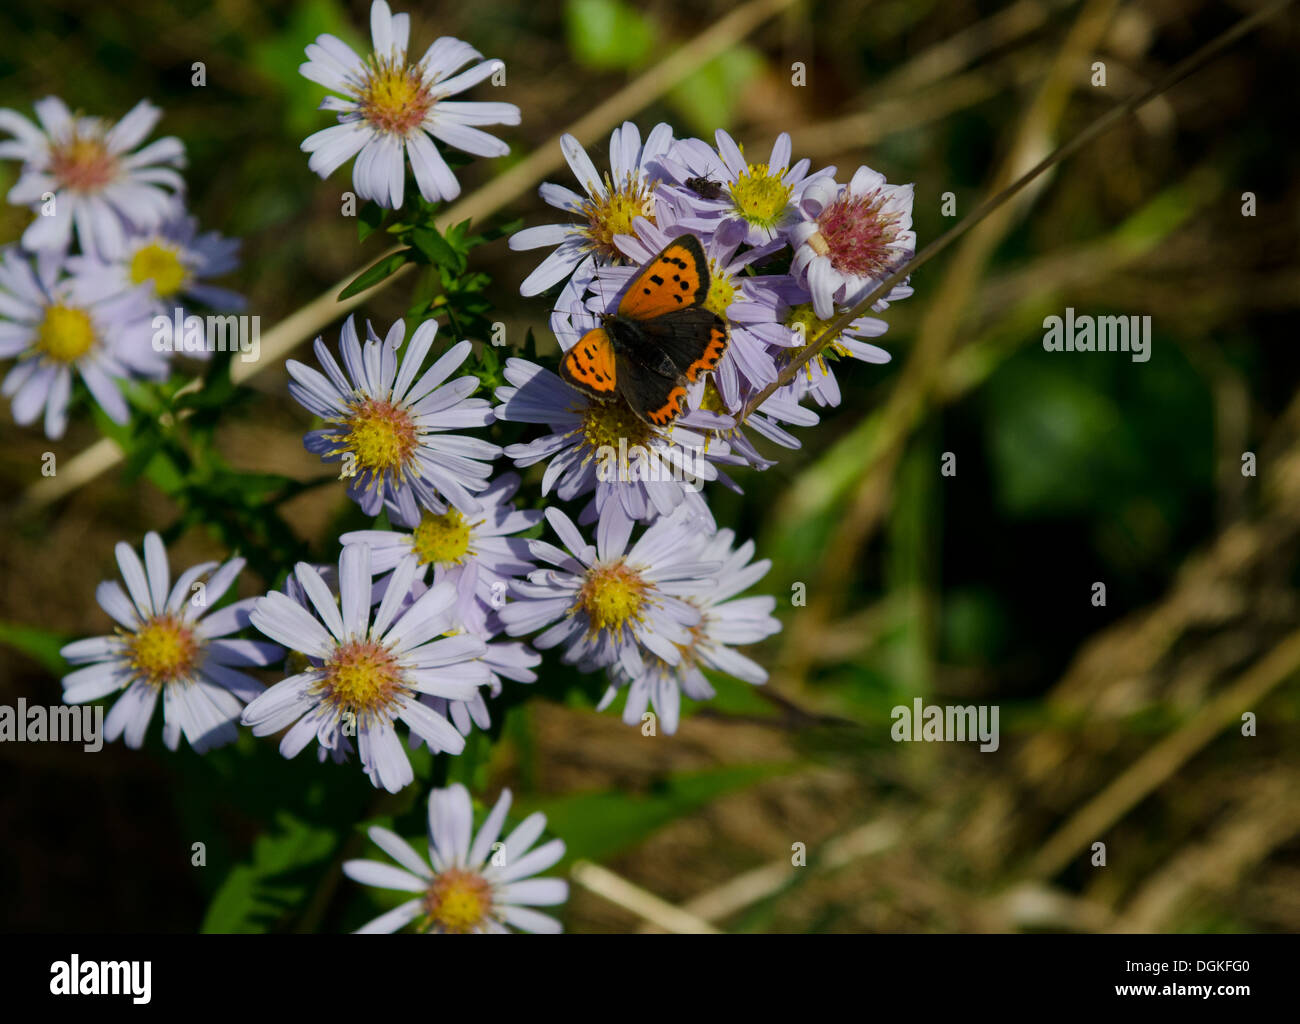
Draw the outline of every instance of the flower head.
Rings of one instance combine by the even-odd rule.
[[[33,104],[39,125],[12,110],[0,110],[0,129],[13,137],[0,145],[0,156],[23,160],[21,175],[7,197],[11,204],[31,207],[38,215],[22,236],[22,245],[30,251],[67,250],[74,233],[83,252],[106,260],[119,254],[132,233],[152,229],[166,217],[175,196],[184,192],[184,182],[175,169],[185,165],[184,147],[177,138],[164,138],[137,149],[157,123],[162,111],[143,99],[118,123],[72,114],[62,100],[51,95]],[[52,203],[46,203],[45,195],[53,195]]]
[[[500,448],[488,441],[448,432],[457,428],[486,426],[493,419],[489,402],[471,397],[479,382],[469,374],[444,383],[471,353],[468,340],[454,345],[417,378],[436,335],[437,323],[428,320],[417,328],[399,365],[398,354],[405,332],[405,322],[398,320],[382,342],[373,331],[363,347],[359,340],[351,317],[342,329],[340,349],[346,376],[319,337],[314,348],[324,374],[295,360],[287,361],[292,396],[327,425],[305,435],[304,446],[328,462],[344,462],[344,474],[351,477],[349,493],[367,515],[376,515],[386,503],[402,523],[419,523],[421,507],[441,516],[451,505],[468,515],[480,508],[472,493],[484,490]]]
[[[363,61],[346,43],[325,33],[305,49],[308,61],[300,66],[300,74],[341,95],[327,97],[321,108],[337,112],[339,124],[315,133],[302,143],[302,150],[311,154],[308,167],[323,178],[356,155],[352,178],[358,194],[390,209],[403,206],[406,158],[410,162],[420,194],[430,202],[453,198],[460,193],[460,185],[433,140],[480,157],[505,156],[510,147],[474,126],[521,123],[517,106],[501,102],[463,102],[448,99],[485,79],[503,66],[499,60],[483,61],[480,53],[468,44],[450,36],[437,39],[416,64],[408,63],[409,15],[393,15],[385,0],[375,0],[371,8],[372,53]],[[454,73],[471,61],[482,61],[467,70]]]
[[[514,251],[551,246],[556,247],[523,282],[519,290],[524,297],[539,294],[572,274],[578,284],[586,284],[594,267],[625,259],[616,242],[617,237],[631,232],[634,219],[641,216],[655,222],[655,188],[663,174],[658,164],[673,142],[671,127],[661,123],[653,129],[643,145],[637,126],[627,121],[610,136],[610,169],[602,176],[577,139],[567,133],[561,137],[562,151],[586,198],[560,185],[545,183],[538,191],[545,202],[578,218],[576,222],[530,227],[515,233],[508,242]]]
[[[363,767],[374,785],[395,793],[413,780],[413,773],[394,726],[399,719],[435,749],[459,754],[465,741],[446,719],[419,701],[422,694],[468,700],[488,679],[488,670],[476,660],[486,651],[482,641],[463,632],[452,636],[455,592],[449,584],[435,585],[412,604],[403,605],[413,580],[414,566],[408,561],[397,566],[390,588],[372,616],[372,570],[369,548],[361,544],[344,547],[339,562],[339,600],[312,566],[299,562],[294,571],[316,614],[312,614],[287,594],[274,591],[255,602],[250,620],[263,633],[306,657],[302,670],[270,688],[243,711],[243,722],[261,737],[291,726],[279,744],[282,755],[293,758],[314,738],[324,749],[333,750],[355,735]]]
[[[44,429],[50,439],[61,438],[65,430],[74,369],[96,402],[115,423],[126,424],[130,412],[118,383],[132,377],[162,378],[167,372],[167,357],[150,346],[149,303],[141,289],[123,290],[96,265],[69,275],[62,253],[42,253],[30,258],[11,247],[0,253],[0,358],[13,357],[17,360],[3,381],[3,393],[12,399],[14,420],[25,426],[44,413]]]
[[[401,866],[370,860],[347,860],[342,870],[358,883],[417,895],[358,929],[367,933],[392,933],[415,921],[417,931],[427,933],[502,933],[514,930],[537,933],[556,933],[562,929],[556,920],[532,907],[563,904],[569,891],[563,879],[531,877],[551,867],[564,856],[565,844],[558,838],[532,849],[547,824],[544,815],[536,811],[499,842],[512,797],[506,789],[475,835],[473,810],[468,791],[460,784],[432,791],[429,800],[429,862],[391,830],[376,826],[367,830],[371,840]]]
[[[726,529],[718,531],[699,551],[699,558],[719,561],[720,567],[712,586],[684,598],[702,612],[699,622],[690,628],[688,642],[680,646],[680,656],[674,664],[657,657],[646,658],[641,674],[631,674],[619,663],[609,669],[611,684],[597,709],[607,708],[622,687],[628,690],[623,719],[627,724],[638,724],[648,705],[655,708],[666,733],[673,734],[678,726],[682,693],[695,700],[708,700],[715,695],[703,669],[719,671],[753,684],[763,684],[768,673],[751,659],[735,650],[735,646],[755,643],[780,630],[780,622],[773,617],[775,599],[769,596],[737,597],[764,576],[772,565],[768,559],[751,563],[755,544],[750,540],[733,551],[734,533]]]
[[[226,638],[248,625],[253,598],[210,611],[232,585],[244,565],[244,559],[197,564],[180,575],[172,587],[166,549],[157,533],[149,532],[144,539],[144,564],[128,544],[118,543],[115,554],[127,590],[113,580],[100,583],[96,599],[120,627],[114,635],[75,641],[60,651],[73,665],[86,665],[63,678],[64,701],[77,705],[124,690],[105,720],[105,737],[111,741],[123,735],[128,746],[139,748],[161,694],[164,718],[163,737],[168,748],[177,750],[181,734],[199,754],[235,740],[241,705],[263,693],[263,684],[238,670],[247,666],[268,666],[282,655],[280,648],[267,642]]]
[[[911,228],[913,185],[890,186],[882,175],[864,166],[858,169],[848,185],[839,185],[828,179],[819,179],[806,190],[800,205],[802,220],[790,230],[790,241],[795,250],[791,271],[809,290],[816,315],[825,321],[833,318],[835,305],[850,306],[861,300],[915,253],[916,235]],[[909,295],[912,289],[899,285],[876,308]]]
[[[684,506],[672,514],[657,520],[629,548],[632,526],[626,520],[602,519],[596,533],[596,545],[587,543],[571,520],[555,507],[548,508],[545,516],[566,549],[538,540],[531,541],[534,558],[552,565],[512,584],[513,599],[501,610],[500,617],[508,635],[520,636],[555,623],[531,641],[539,650],[564,645],[563,661],[587,671],[619,663],[634,677],[643,671],[643,650],[674,664],[680,660],[682,646],[690,641],[689,628],[699,623],[700,611],[683,598],[709,586],[718,565],[696,557],[707,535],[698,515]]]

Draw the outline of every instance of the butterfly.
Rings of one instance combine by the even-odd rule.
[[[729,341],[726,320],[704,307],[711,286],[708,260],[698,239],[686,233],[672,240],[663,250],[639,269],[613,314],[604,314],[601,325],[587,332],[561,357],[560,377],[579,390],[599,400],[621,396],[636,416],[653,427],[666,427],[682,413],[688,385],[718,367]]]
[[[690,177],[685,180],[684,186],[698,196],[705,199],[716,200],[725,198],[727,193],[722,184],[705,177]]]

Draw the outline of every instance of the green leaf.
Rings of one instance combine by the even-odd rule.
[[[580,64],[595,70],[617,70],[633,67],[645,61],[654,46],[656,31],[652,21],[621,0],[567,0],[565,7],[565,25],[570,49]]]
[[[434,229],[426,227],[416,227],[411,231],[409,241],[412,246],[431,263],[448,271],[453,274],[460,274],[465,268],[466,262],[464,256],[455,250],[448,241]]]
[[[306,823],[287,813],[279,813],[273,830],[256,839],[249,863],[236,866],[225,879],[208,908],[201,930],[205,933],[230,933],[247,934],[268,932],[302,906],[312,888],[320,866],[331,857],[340,839],[331,830]]]
[[[339,301],[349,298],[374,286],[385,280],[408,262],[412,249],[403,249],[378,261],[360,274],[339,293]]]
[[[364,204],[358,214],[358,237],[360,242],[364,242],[368,236],[382,226],[386,214],[385,210],[376,203],[371,201]]]
[[[66,636],[35,627],[14,623],[0,622],[0,645],[9,647],[22,653],[41,665],[53,674],[60,675],[66,671],[68,665],[58,651],[69,641]]]

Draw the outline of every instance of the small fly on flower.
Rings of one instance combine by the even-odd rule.
[[[711,200],[720,200],[725,198],[727,194],[726,190],[722,184],[706,177],[697,176],[687,178],[684,183],[685,187],[701,198]]]

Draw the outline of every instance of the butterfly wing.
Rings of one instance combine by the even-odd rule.
[[[682,413],[687,393],[687,389],[676,376],[666,376],[644,365],[634,358],[620,359],[619,391],[631,409],[641,420],[655,427],[666,427]]]
[[[703,303],[709,293],[710,277],[707,258],[698,239],[688,234],[677,237],[643,267],[626,291],[618,307],[618,314],[623,317],[642,321]]]
[[[609,335],[604,328],[595,328],[585,334],[562,356],[559,367],[560,376],[567,382],[578,389],[598,399],[613,398],[618,386],[617,363],[614,347]]]
[[[644,344],[664,354],[676,369],[678,375],[693,383],[703,375],[716,369],[725,352],[729,339],[726,323],[720,316],[702,307],[693,307],[671,312],[638,324],[638,333]]]

